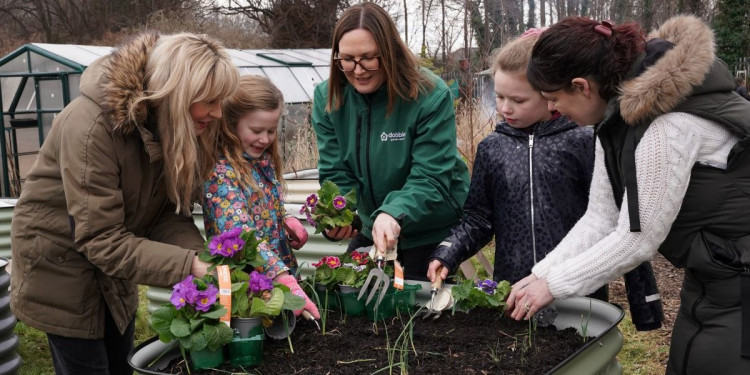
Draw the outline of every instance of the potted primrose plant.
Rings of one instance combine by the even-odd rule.
[[[254,231],[245,231],[241,228],[235,228],[212,238],[206,245],[208,251],[201,253],[198,258],[212,264],[208,271],[225,264],[230,270],[231,292],[231,317],[230,326],[237,331],[230,345],[230,361],[237,365],[247,365],[258,364],[262,357],[263,327],[270,336],[269,330],[275,324],[280,326],[289,333],[295,322],[293,314],[282,314],[282,310],[290,312],[304,308],[305,300],[293,294],[287,286],[274,282],[266,275],[253,270],[262,266],[265,262],[259,254],[259,250],[267,251],[268,242],[257,238]],[[289,340],[290,349],[293,353],[290,338]],[[277,334],[271,337],[279,338]]]
[[[194,368],[199,369],[215,367],[224,361],[222,346],[232,341],[233,331],[219,319],[226,313],[226,308],[219,303],[217,298],[219,291],[215,284],[189,275],[183,281],[174,285],[169,304],[164,305],[151,314],[150,322],[162,342],[179,341],[179,345],[183,358],[186,358],[186,351],[190,353],[190,358]]]
[[[305,214],[308,222],[311,226],[315,227],[315,234],[321,233],[325,230],[337,227],[353,226],[357,231],[361,231],[362,227],[362,222],[355,213],[357,204],[356,191],[353,187],[347,194],[342,195],[338,186],[334,183],[328,180],[323,182],[318,192],[307,197],[305,204],[300,210],[300,214]]]

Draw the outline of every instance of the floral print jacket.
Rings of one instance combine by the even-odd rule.
[[[280,272],[287,270],[294,274],[297,267],[297,262],[290,246],[282,223],[285,213],[282,201],[282,188],[280,183],[275,177],[275,173],[268,154],[264,153],[260,158],[255,159],[246,154],[242,155],[251,166],[252,176],[261,191],[253,191],[251,187],[243,188],[233,166],[223,156],[217,162],[203,188],[203,205],[206,234],[209,238],[236,227],[241,227],[246,231],[255,230],[257,238],[265,238],[269,246],[267,250],[259,249],[261,254],[267,261],[262,270],[267,276],[273,278]]]

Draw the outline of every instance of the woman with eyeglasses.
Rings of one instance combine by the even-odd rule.
[[[333,228],[323,234],[331,240],[352,239],[347,251],[373,245],[380,252],[397,247],[398,256],[408,279],[426,280],[427,258],[462,216],[462,207],[468,191],[469,178],[467,166],[460,157],[456,145],[456,128],[452,97],[446,84],[427,69],[420,68],[416,58],[401,39],[395,24],[386,11],[373,3],[365,2],[346,9],[335,27],[332,51],[330,78],[316,87],[312,119],[318,142],[320,181],[330,180],[340,186],[343,193],[356,188],[361,229],[350,226]]]

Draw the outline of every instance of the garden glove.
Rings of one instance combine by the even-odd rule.
[[[291,292],[295,295],[304,298],[306,303],[304,308],[299,310],[294,311],[295,316],[299,316],[304,310],[308,311],[313,317],[315,320],[320,319],[320,315],[318,310],[316,306],[310,299],[302,289],[299,285],[295,277],[287,274],[277,278],[276,281],[290,288]]]
[[[299,220],[293,216],[289,215],[284,218],[283,223],[284,227],[289,238],[290,245],[295,249],[298,250],[306,243],[308,239],[308,235],[307,231]]]

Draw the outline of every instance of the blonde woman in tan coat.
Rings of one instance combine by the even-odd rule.
[[[213,147],[216,120],[222,118],[220,102],[237,90],[238,74],[229,56],[219,43],[205,36],[189,34],[165,35],[146,33],[138,36],[91,64],[81,78],[80,95],[58,115],[34,165],[28,175],[14,213],[11,231],[13,265],[11,303],[14,314],[27,325],[47,332],[56,374],[131,374],[126,358],[133,344],[134,317],[138,305],[137,284],[168,287],[190,274],[200,277],[205,274],[207,265],[197,259],[196,252],[202,248],[203,240],[191,217],[192,206],[216,156]]]

